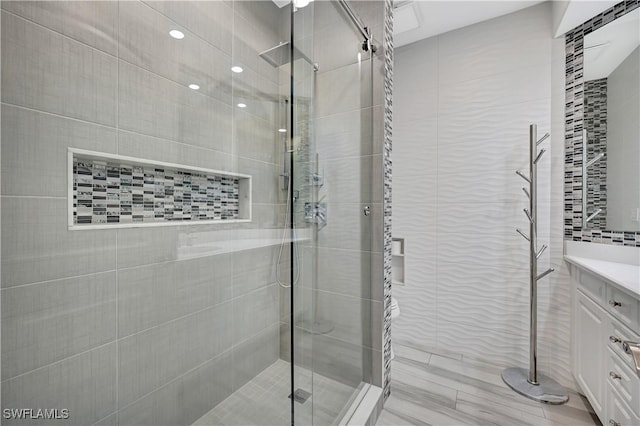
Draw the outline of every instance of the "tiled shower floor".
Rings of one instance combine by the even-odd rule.
[[[195,422],[193,426],[216,425],[291,425],[290,414],[291,408],[289,396],[290,392],[290,364],[282,360],[278,360]],[[346,404],[355,392],[354,388],[317,374],[312,375],[308,369],[296,368],[296,387],[312,392],[312,396],[302,404],[296,403],[296,425],[328,425],[337,423],[340,419]]]

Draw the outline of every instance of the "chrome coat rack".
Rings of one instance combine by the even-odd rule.
[[[521,368],[507,368],[502,373],[502,377],[505,383],[515,391],[531,399],[548,404],[562,404],[568,401],[569,397],[565,389],[552,379],[537,372],[537,282],[555,270],[551,267],[542,273],[538,274],[538,260],[548,246],[543,244],[538,249],[537,238],[537,165],[546,151],[542,148],[539,152],[537,146],[549,137],[549,132],[541,138],[537,139],[537,125],[533,124],[529,128],[529,171],[528,175],[520,171],[515,173],[528,183],[528,188],[522,188],[529,200],[529,209],[525,208],[524,212],[529,222],[529,230],[528,234],[519,229],[515,230],[529,242],[530,277],[530,358],[529,369]]]

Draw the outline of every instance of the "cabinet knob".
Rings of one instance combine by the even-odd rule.
[[[620,380],[622,377],[618,374],[613,371],[610,371],[609,374],[610,377],[615,380]]]
[[[623,340],[617,337],[612,335],[612,336],[609,337],[610,342],[614,343],[621,343],[622,341]]]
[[[612,419],[609,420],[609,425],[614,426],[620,426],[622,425],[618,422]]]
[[[613,307],[618,307],[622,306],[622,303],[618,301],[611,299],[613,300],[609,300],[609,304]]]

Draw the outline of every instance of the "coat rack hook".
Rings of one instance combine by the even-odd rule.
[[[554,272],[554,268],[550,268],[544,272],[543,273],[538,275],[536,279],[537,280],[539,281],[540,280],[549,274],[553,272]]]
[[[539,259],[540,257],[547,247],[547,245],[542,245],[542,246],[539,251],[538,251],[536,255],[536,259]]]
[[[536,145],[538,145],[548,138],[551,135],[547,132],[545,135],[536,142]]]
[[[516,229],[517,232],[524,238],[528,241],[530,241],[530,237],[528,236],[523,232],[519,229]]]
[[[531,183],[531,182],[530,178],[526,176],[521,172],[519,171],[520,170],[516,171],[516,174],[522,178],[529,183]]]
[[[535,163],[536,165],[546,151],[543,149],[541,149],[541,150],[538,154],[534,161],[534,165]]]

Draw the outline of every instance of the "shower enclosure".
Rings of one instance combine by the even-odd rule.
[[[2,1],[1,160],[1,365],[2,425],[43,424],[95,425],[336,424],[347,421],[369,388],[382,385],[383,259],[383,57],[384,2],[318,1],[314,2],[254,1]]]

